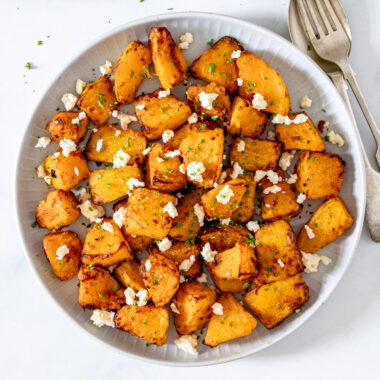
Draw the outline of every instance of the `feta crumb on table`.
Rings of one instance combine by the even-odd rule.
[[[69,139],[65,138],[61,140],[60,139],[59,145],[62,150],[62,154],[66,157],[68,157],[70,153],[76,151],[77,147],[76,143]]]
[[[183,335],[178,338],[179,339],[174,340],[174,342],[177,346],[180,349],[184,351],[193,355],[198,355],[198,352],[195,347],[196,347],[198,343],[197,341],[197,337],[194,333],[190,335]]]
[[[315,253],[312,253],[312,254],[301,251],[302,257],[302,261],[305,267],[305,273],[313,273],[318,271],[318,267],[320,260],[324,265],[328,265],[331,263],[331,259],[328,257],[323,255],[319,255]]]
[[[114,320],[115,312],[102,310],[101,309],[98,309],[94,310],[91,317],[90,318],[94,325],[100,328],[100,327],[104,326],[115,327],[114,322]]]
[[[45,148],[50,144],[51,140],[49,137],[45,136],[40,136],[35,146],[35,148]]]
[[[188,32],[180,36],[180,42],[178,45],[179,48],[183,50],[187,50],[189,47],[189,46],[193,41],[193,35],[190,33]]]
[[[305,94],[301,100],[300,105],[301,108],[310,108],[312,104],[312,100],[306,95]]]
[[[81,95],[83,91],[86,86],[86,82],[85,82],[82,80],[78,78],[76,82],[76,91],[78,95]]]
[[[61,100],[63,103],[66,110],[67,111],[68,111],[72,110],[75,106],[78,99],[76,96],[70,93],[66,93],[62,96]]]
[[[102,75],[107,75],[112,73],[112,62],[110,60],[106,60],[105,64],[104,64],[100,66],[99,65],[99,69]]]
[[[344,140],[341,135],[333,131],[329,131],[327,135],[327,141],[335,145],[337,145],[340,147],[344,146]]]

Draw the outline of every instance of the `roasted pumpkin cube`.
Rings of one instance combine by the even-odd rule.
[[[83,263],[88,264],[98,265],[106,267],[117,264],[127,259],[134,259],[134,256],[120,229],[112,219],[108,218],[104,218],[100,223],[93,223],[86,236],[82,256]]]
[[[163,27],[153,27],[150,32],[149,37],[149,44],[151,51],[155,72],[159,79],[163,88],[166,89],[173,89],[181,82],[187,78],[188,74],[188,65],[182,52],[176,44],[167,28]]]
[[[179,170],[182,163],[178,155],[174,155],[180,151],[172,151],[161,144],[154,144],[148,155],[147,161],[145,165],[146,172],[145,181],[148,188],[168,192],[175,192],[186,186],[187,182],[187,176]]]
[[[325,145],[322,138],[319,133],[317,129],[309,117],[306,122],[298,124],[292,123],[290,125],[280,124],[276,124],[276,139],[283,143],[284,150],[291,150],[295,149],[300,150],[305,150],[323,152],[325,149]],[[292,120],[299,114],[307,114],[303,113],[296,113],[294,114],[288,114],[289,118]]]
[[[183,241],[194,239],[197,235],[201,227],[197,216],[194,209],[196,207],[201,208],[201,196],[204,190],[200,189],[193,189],[193,190],[184,195],[179,201],[178,205],[176,206],[178,214],[173,220],[172,228],[169,232],[169,236],[176,240]]]
[[[128,45],[120,57],[115,66],[114,73],[114,84],[117,101],[122,104],[129,104],[134,100],[137,90],[145,77],[150,78],[149,67],[152,62],[152,58],[150,49],[146,48],[141,41],[135,40],[128,44]]]
[[[212,130],[200,130],[183,139],[179,149],[185,165],[188,179],[196,185],[205,188],[211,188],[219,178],[221,171],[221,167],[223,160],[224,138],[223,131],[220,127]]]
[[[126,195],[130,191],[135,187],[131,181],[137,180],[142,182],[142,177],[138,165],[134,164],[118,168],[113,168],[98,170],[90,172],[89,181],[90,189],[94,203],[101,205],[115,200]]]
[[[210,83],[207,85],[195,85],[189,86],[186,92],[187,99],[197,113],[203,116],[213,117],[213,119],[218,118],[221,120],[228,119],[230,112],[230,103],[229,96],[224,86],[216,83]],[[210,100],[210,96],[212,97],[212,101]]]
[[[268,330],[279,324],[291,314],[305,303],[309,298],[309,290],[301,274],[296,274],[294,276],[267,284],[261,286],[252,290],[245,295],[244,299],[249,308]]]
[[[192,76],[196,78],[202,79],[208,82],[214,82],[224,86],[231,94],[237,91],[237,71],[235,61],[231,56],[234,51],[243,50],[242,45],[237,40],[232,37],[225,36],[220,39],[209,49],[203,52],[201,56],[194,60],[190,68]]]
[[[178,289],[180,276],[177,265],[171,260],[160,254],[154,253],[156,254],[150,254],[147,259],[143,260],[141,263],[141,271],[144,283],[152,300],[156,306],[162,306],[167,304],[172,298]]]
[[[77,207],[79,203],[73,192],[66,192],[62,190],[55,190],[47,195],[46,200],[41,200],[38,205],[36,211],[36,220],[39,226],[43,228],[47,228],[52,230],[52,232],[57,232],[62,228],[76,221],[80,217],[80,212]]]
[[[241,204],[237,210],[235,210],[231,217],[234,220],[240,223],[246,223],[254,218],[255,210],[255,201],[256,183],[254,179],[254,173],[245,171],[245,173],[237,177],[243,179],[248,183],[248,187],[245,192],[241,201]]]
[[[139,188],[132,191],[132,195],[129,197],[126,209],[125,224],[125,232],[130,235],[152,237],[150,238],[162,240],[168,235],[172,225],[172,219],[167,212],[164,212],[164,207],[170,202],[172,202],[174,206],[176,198],[172,195],[153,190],[143,188]]]
[[[50,178],[52,186],[58,190],[68,191],[75,186],[82,180],[89,176],[89,170],[85,158],[83,157],[81,149],[72,152],[67,156],[62,153],[62,149],[60,149],[52,155],[47,156],[44,161],[44,168],[46,173]]]
[[[160,98],[160,92],[166,92],[161,89],[150,94],[142,95],[136,98],[135,103],[135,108],[136,114],[142,127],[142,131],[148,140],[155,140],[160,139],[164,131],[169,130],[175,130],[184,125],[191,114],[191,109],[188,104],[179,100],[173,95],[168,95]]]
[[[204,327],[211,317],[212,311],[211,307],[215,303],[217,296],[216,291],[204,284],[195,281],[193,282],[186,282],[182,284],[173,299],[173,302],[179,313],[173,312],[173,313],[175,327],[179,335],[186,335]]]
[[[246,136],[254,138],[259,138],[264,131],[266,126],[267,121],[267,117],[265,113],[253,108],[251,102],[241,97],[238,96],[234,98],[231,108],[231,114],[229,122],[227,125],[227,132],[233,136]]]
[[[167,307],[157,307],[150,303],[144,306],[132,306],[126,305],[116,312],[114,319],[116,328],[129,333],[145,341],[150,344],[154,344],[160,346],[166,342],[167,338],[169,323],[169,313]]]
[[[210,218],[226,219],[231,217],[235,211],[240,208],[242,199],[248,188],[248,182],[243,179],[237,178],[226,182],[202,195],[201,199],[206,215]]]
[[[125,302],[125,298],[123,290],[115,279],[110,274],[108,271],[102,268],[94,266],[88,266],[82,265],[78,274],[79,282],[79,303],[83,308],[109,310],[119,309]]]
[[[77,234],[71,231],[65,231],[63,232],[47,234],[43,239],[43,245],[46,256],[50,263],[55,276],[62,281],[68,280],[75,276],[78,272],[81,264],[81,258],[82,244]]]
[[[274,141],[254,139],[247,137],[239,137],[234,139],[230,152],[230,162],[238,162],[241,167],[249,171],[264,170],[264,171],[276,169],[282,152],[282,144]],[[242,146],[245,148],[242,150]]]
[[[99,78],[93,82],[88,84],[82,93],[77,103],[77,105],[81,110],[85,112],[92,122],[96,125],[101,125],[105,123],[111,115],[114,110],[118,110],[119,108],[113,89],[113,84],[109,77],[105,75]]]
[[[53,116],[49,124],[48,128],[53,140],[58,143],[61,140],[65,139],[69,139],[78,144],[81,139],[83,139],[86,134],[89,123],[89,120],[87,116],[80,120],[79,119],[79,112],[68,111],[70,112],[59,112]]]
[[[296,165],[296,171],[298,178],[295,185],[296,189],[299,193],[305,194],[308,199],[318,199],[331,198],[338,195],[342,186],[344,171],[344,163],[340,157],[336,154],[305,151],[302,152]]]
[[[130,129],[124,130],[115,127],[111,125],[102,125],[91,133],[90,137],[87,144],[87,148],[85,153],[87,158],[92,161],[113,163],[115,156],[121,150],[129,156],[127,163],[132,164],[136,163],[141,164],[144,160],[143,150],[144,151],[147,145],[145,136],[141,132]]]
[[[261,189],[262,203],[262,213],[261,215],[264,220],[274,221],[280,219],[289,219],[298,215],[302,210],[302,205],[297,202],[297,196],[291,185],[286,182],[284,173],[280,168],[277,172],[281,179],[275,186],[266,176],[258,183]]]
[[[250,51],[243,51],[240,56],[236,61],[239,78],[243,79],[243,84],[239,88],[239,94],[241,97],[251,99],[253,95],[258,93],[262,95],[267,103],[264,111],[271,113],[277,113],[283,115],[288,115],[290,108],[290,99],[287,87],[280,74],[260,58]]]
[[[259,266],[259,273],[255,279],[255,283],[258,285],[275,281],[281,280],[296,274],[302,272],[303,268],[300,252],[297,247],[294,233],[289,223],[283,220],[278,220],[262,227],[255,233],[257,257]]]
[[[313,253],[317,251],[333,241],[343,234],[353,225],[354,221],[343,200],[339,197],[335,197],[328,200],[319,207],[314,213],[310,219],[300,231],[297,237],[298,248],[302,251],[308,253]],[[309,228],[309,234],[307,231]]]
[[[126,260],[119,264],[114,270],[114,274],[119,283],[123,285],[124,289],[129,287],[133,289],[136,293],[142,290],[146,290],[141,274],[141,269],[140,264],[133,260]]]
[[[237,300],[231,293],[223,293],[218,297],[217,302],[221,304],[223,309],[222,315],[218,315],[213,312],[208,327],[204,341],[204,344],[214,347],[224,342],[249,335],[255,328],[257,324],[256,320]]]
[[[201,262],[200,257],[200,251],[198,245],[187,242],[174,242],[168,250],[162,252],[156,247],[154,247],[149,251],[154,254],[160,254],[174,262],[178,265],[180,270],[180,274],[186,277],[191,278],[196,278],[200,276],[202,272]],[[186,259],[186,265],[188,262],[191,266],[187,269],[182,269],[181,265]]]

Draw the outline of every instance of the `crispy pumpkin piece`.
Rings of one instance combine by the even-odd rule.
[[[280,219],[289,219],[298,215],[302,210],[302,204],[297,203],[297,196],[292,185],[288,184],[285,179],[284,173],[280,168],[277,172],[281,180],[274,186],[266,176],[258,183],[261,190],[262,202],[262,213],[261,215],[264,220],[272,221]]]
[[[104,218],[100,223],[93,223],[86,236],[82,256],[83,263],[88,264],[98,265],[106,267],[117,264],[127,259],[134,259],[134,256],[120,229],[112,219],[108,218]]]
[[[174,312],[173,313],[175,327],[179,335],[186,335],[204,327],[211,317],[212,311],[211,307],[215,303],[217,296],[216,291],[205,284],[194,281],[195,282],[186,282],[182,284],[173,299],[174,304],[178,313]]]
[[[219,178],[221,173],[221,167],[223,160],[224,138],[223,131],[220,127],[212,130],[200,130],[183,139],[179,149],[185,165],[188,180],[192,182],[197,186],[210,189]]]
[[[156,306],[162,306],[167,304],[172,298],[178,289],[179,287],[179,280],[180,274],[177,265],[171,260],[160,254],[155,253],[149,255],[148,258],[141,262],[141,271],[144,283],[152,300]]]
[[[146,148],[147,145],[145,136],[141,132],[130,129],[123,130],[107,124],[99,127],[91,133],[90,137],[87,144],[86,155],[87,159],[99,162],[113,163],[115,155],[121,150],[129,156],[128,164],[141,164],[144,160],[143,152]]]
[[[344,174],[344,163],[340,157],[336,154],[305,151],[301,153],[296,165],[296,171],[298,178],[295,185],[297,191],[305,195],[309,199],[320,199],[336,197],[339,193],[342,186]]]
[[[119,108],[113,89],[113,84],[109,77],[105,75],[99,78],[93,82],[88,84],[82,93],[77,103],[77,105],[81,110],[85,112],[92,122],[96,125],[101,125],[105,123],[111,115],[113,110],[118,110]]]
[[[67,157],[62,153],[62,149],[60,149],[52,155],[47,156],[44,161],[44,168],[46,173],[50,178],[52,186],[57,190],[61,190],[68,191],[75,186],[82,180],[89,176],[89,170],[85,158],[83,157],[81,149],[71,152]]]
[[[258,110],[252,107],[252,103],[242,97],[236,96],[233,101],[231,108],[231,114],[229,122],[227,125],[227,132],[233,136],[241,136],[241,135],[254,138],[259,138],[264,131],[266,126],[267,121],[267,117],[265,113]]]
[[[203,117],[204,116],[212,117],[214,119],[218,118],[221,120],[229,119],[230,111],[230,103],[229,96],[224,86],[216,83],[210,83],[207,85],[195,85],[189,86],[186,92],[187,99],[197,113]],[[212,102],[208,100],[210,95],[213,96]]]
[[[36,220],[39,226],[43,228],[47,228],[52,230],[52,232],[57,232],[62,228],[76,221],[80,217],[80,212],[77,207],[79,203],[73,192],[66,192],[62,190],[55,190],[47,195],[46,200],[41,200],[38,205],[36,211]]]
[[[239,175],[238,178],[244,179],[248,183],[248,187],[245,192],[241,201],[241,204],[237,210],[235,210],[231,217],[234,220],[240,223],[246,223],[253,219],[255,211],[255,201],[256,183],[254,179],[254,173],[246,171],[245,170],[244,174]]]
[[[145,341],[150,344],[154,344],[161,347],[166,342],[167,338],[169,323],[169,313],[167,307],[157,307],[150,303],[146,304],[145,306],[126,305],[116,312],[114,320],[115,322],[115,327],[120,330],[127,332]]]
[[[165,92],[161,88],[150,94],[141,95],[135,99],[135,108],[136,114],[142,127],[142,131],[148,140],[155,140],[160,139],[164,131],[169,130],[175,130],[184,125],[191,114],[191,109],[188,104],[179,100],[173,95],[167,95],[160,98],[160,93]]]
[[[317,251],[333,241],[343,234],[353,225],[354,221],[343,200],[339,197],[335,197],[328,200],[324,203],[315,211],[310,219],[300,231],[297,237],[298,248],[302,251],[308,253],[313,253]],[[309,230],[309,235],[307,232],[307,227]]]
[[[223,308],[222,316],[212,313],[211,319],[208,327],[204,341],[204,344],[214,347],[224,342],[249,335],[255,328],[257,324],[256,320],[237,300],[231,293],[223,293],[218,297],[217,302],[221,304]]]
[[[201,262],[200,257],[200,251],[198,245],[188,242],[174,242],[168,250],[162,252],[156,247],[154,247],[149,251],[153,254],[160,254],[176,263],[179,267],[181,276],[182,275],[189,278],[196,278],[200,276],[202,272]],[[186,269],[187,264],[191,265],[187,270],[180,267],[183,262]]]
[[[43,245],[45,253],[55,276],[62,281],[68,280],[75,276],[78,273],[81,262],[81,258],[82,244],[77,234],[71,231],[65,231],[63,232],[46,234],[43,239]]]
[[[297,274],[291,277],[255,288],[245,295],[244,299],[249,308],[268,330],[279,324],[291,314],[302,306],[309,298],[309,290],[301,274]]]
[[[283,220],[279,220],[261,227],[255,234],[257,256],[259,267],[259,273],[255,279],[255,284],[259,285],[287,278],[303,271],[303,266],[300,253],[297,247],[294,233],[289,223]]]
[[[210,82],[214,82],[224,86],[231,94],[237,91],[237,70],[234,59],[231,56],[234,51],[243,50],[242,44],[232,37],[225,36],[220,39],[209,49],[203,52],[201,56],[194,60],[190,68],[191,75],[197,78]]]
[[[242,199],[248,188],[248,182],[243,179],[237,178],[226,182],[202,195],[201,199],[206,215],[210,218],[226,219],[231,217],[234,213],[241,205]]]
[[[158,143],[153,145],[147,157],[147,160],[145,166],[146,171],[145,180],[147,188],[168,192],[174,192],[186,187],[187,181],[186,175],[180,171],[180,167],[182,164],[179,155],[173,156],[179,151],[173,151]]]
[[[242,168],[249,171],[264,170],[264,171],[276,169],[282,152],[282,144],[274,141],[254,139],[249,137],[236,137],[234,140],[230,150],[230,162],[238,162]]]
[[[139,263],[134,260],[126,260],[119,264],[114,270],[114,274],[116,278],[123,287],[126,288],[131,287],[136,293],[142,290],[146,290],[141,274],[141,268]]]
[[[280,124],[276,124],[276,139],[281,142],[282,142],[284,146],[284,150],[290,150],[294,149],[301,150],[305,150],[323,152],[325,149],[325,144],[317,129],[314,125],[312,121],[309,116],[306,122],[298,124],[293,123],[289,125]],[[287,115],[292,121],[297,115],[302,114],[308,116],[304,112]]]
[[[138,165],[134,164],[118,168],[112,168],[93,171],[90,172],[89,181],[89,185],[93,201],[95,204],[102,205],[111,202],[128,194],[136,185],[134,185],[134,181],[142,182],[142,177]]]
[[[161,240],[167,236],[172,226],[172,219],[168,213],[163,210],[166,205],[171,201],[174,206],[175,202],[175,196],[154,190],[139,188],[132,191],[132,195],[128,199],[125,217],[125,230],[127,234],[132,235],[141,236],[139,235]]]
[[[151,50],[155,72],[159,79],[163,88],[166,89],[173,89],[181,82],[187,78],[188,74],[188,65],[182,52],[176,44],[167,28],[163,27],[153,27],[150,32],[149,37],[149,46]]]
[[[58,143],[62,140],[66,138],[71,140],[78,145],[79,142],[86,134],[89,123],[89,120],[87,116],[80,120],[79,119],[79,112],[67,111],[69,112],[59,112],[53,116],[49,124],[48,128],[53,140]]]
[[[79,282],[79,303],[83,308],[109,310],[119,309],[125,302],[125,298],[123,290],[115,279],[110,274],[107,270],[99,267],[82,265],[78,274]]]
[[[129,104],[134,100],[137,90],[145,77],[150,78],[149,67],[152,62],[152,58],[150,49],[146,48],[141,41],[135,40],[128,44],[128,45],[120,57],[115,66],[114,72],[115,84],[115,93],[118,102],[122,104]]]
[[[262,95],[267,103],[264,111],[271,113],[277,113],[283,115],[288,115],[290,108],[290,99],[287,87],[280,74],[260,58],[250,51],[243,51],[240,56],[236,61],[239,78],[243,79],[243,84],[239,88],[239,95],[244,98],[251,99],[253,95],[258,93]]]
[[[183,241],[194,239],[197,235],[200,229],[200,226],[198,218],[195,212],[194,207],[201,208],[201,196],[204,190],[200,189],[193,189],[182,197],[176,207],[177,208],[178,216],[174,218],[171,230],[169,232],[169,236],[176,240]]]

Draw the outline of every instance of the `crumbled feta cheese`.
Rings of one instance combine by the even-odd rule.
[[[255,172],[255,176],[254,178],[255,182],[258,182],[265,177],[267,177],[270,182],[275,185],[279,183],[278,182],[282,180],[282,179],[277,173],[272,170],[266,171],[258,170]]]
[[[241,78],[237,78],[237,84],[239,87],[243,85],[243,79]]]
[[[103,230],[108,231],[106,232],[114,233],[114,231],[112,223],[108,222],[104,222],[102,225]]]
[[[95,133],[99,130],[97,128],[93,128],[92,131],[93,132]]]
[[[137,105],[136,104],[136,109],[141,110],[143,110],[145,107],[145,102],[142,103]]]
[[[164,252],[171,248],[172,244],[170,240],[168,238],[164,238],[160,243],[157,243],[157,245],[160,251],[163,252]]]
[[[83,91],[86,86],[86,82],[82,81],[84,80],[78,79],[77,78],[76,85],[76,90],[77,94],[81,95]]]
[[[302,204],[306,199],[306,195],[301,193],[302,194],[299,194],[296,201],[298,202],[296,203]]]
[[[136,296],[138,299],[137,305],[140,306],[145,306],[147,304],[148,300],[148,295],[147,290],[143,289],[142,289],[137,292]]]
[[[64,256],[70,252],[70,251],[66,244],[61,246],[56,250],[56,254],[57,260],[62,260]]]
[[[167,203],[163,209],[164,214],[165,212],[168,213],[171,218],[174,218],[179,215],[178,214],[177,210],[173,203],[171,201]]]
[[[165,162],[164,161],[161,157],[157,157],[157,161],[161,163],[161,162]]]
[[[266,108],[267,107],[267,103],[262,94],[258,93],[255,93],[252,100],[252,107],[258,110],[262,110]]]
[[[267,194],[271,193],[275,194],[281,191],[282,190],[281,187],[280,187],[276,185],[272,185],[272,186],[265,188],[263,192],[265,194]]]
[[[260,228],[260,227],[257,221],[249,221],[246,225],[247,229],[252,232],[256,233]]]
[[[151,269],[151,263],[149,259],[147,261],[146,259],[145,266],[146,270],[149,272]]]
[[[115,136],[119,136],[121,134],[121,130],[117,129],[115,131]]]
[[[103,207],[98,205],[93,204],[92,200],[87,200],[85,201],[79,205],[79,207],[83,216],[84,216],[91,221],[89,222],[93,222],[98,218],[104,216],[105,212]]]
[[[185,164],[181,164],[179,167],[179,171],[183,174],[186,174],[186,169]]]
[[[299,124],[304,123],[308,120],[308,116],[304,114],[300,113],[302,114],[298,114],[292,121],[293,124]]]
[[[310,273],[317,272],[318,270],[318,265],[321,260],[324,265],[329,265],[331,261],[331,259],[326,256],[315,254],[316,253],[311,254],[301,251],[302,257],[302,261],[305,267],[305,271],[306,273]]]
[[[199,93],[199,100],[201,104],[202,107],[208,110],[212,110],[213,108],[213,102],[218,98],[218,94],[214,93],[207,93],[203,91]]]
[[[179,339],[174,340],[174,342],[177,346],[180,349],[184,351],[193,355],[198,355],[198,352],[195,347],[196,347],[198,343],[197,341],[197,337],[194,333],[190,335],[183,335],[178,338]]]
[[[61,100],[63,103],[66,110],[67,111],[69,111],[74,108],[78,99],[76,96],[70,93],[66,93],[62,96]]]
[[[284,267],[285,265],[281,259],[278,259],[277,261],[280,266],[280,267]]]
[[[120,207],[113,215],[113,219],[116,224],[121,228],[125,220],[126,211],[127,211],[125,207]]]
[[[204,226],[204,222],[205,214],[203,206],[197,203],[197,204],[194,205],[194,212],[197,217],[200,227]]]
[[[162,135],[162,140],[165,145],[170,139],[174,137],[174,131],[170,130],[165,130]]]
[[[112,73],[112,62],[110,60],[106,60],[105,64],[104,64],[100,66],[99,65],[99,69],[102,75],[107,75]]]
[[[140,187],[145,187],[145,183],[133,177],[127,181],[127,185],[128,187],[131,191],[135,188]]]
[[[217,183],[219,184],[217,185],[222,185],[225,181],[227,177],[227,172],[225,171],[224,170],[221,174],[219,179]],[[235,168],[235,164],[239,164],[237,163],[238,162],[234,163],[234,170]],[[236,171],[238,171],[238,166],[236,166]],[[242,174],[241,172],[240,174]],[[237,175],[239,175],[238,173]],[[239,166],[240,168],[240,165]],[[240,170],[239,171],[240,173]]]
[[[289,152],[286,151],[282,153],[282,154],[279,161],[279,166],[285,171],[290,166],[292,161],[294,157],[296,152],[295,151]]]
[[[96,151],[99,152],[102,150],[103,146],[103,140],[101,139],[99,139],[96,145]]]
[[[147,147],[142,153],[144,156],[146,155],[151,151],[151,147]]]
[[[310,108],[312,104],[312,100],[306,95],[303,95],[305,96],[301,99],[300,106],[302,108]]]
[[[226,219],[221,219],[220,221],[222,225],[229,225],[231,220],[231,218],[224,218]]]
[[[233,170],[230,176],[232,180],[233,179],[236,179],[239,175],[243,175],[244,173],[244,171],[240,166],[238,162],[235,162],[233,165]]]
[[[44,163],[43,163],[39,165],[36,170],[38,178],[44,178],[46,175],[46,171],[44,165]]]
[[[190,259],[183,260],[179,266],[179,270],[185,272],[189,270],[194,262],[195,262],[195,257],[196,256],[192,255],[188,258]]]
[[[193,124],[197,123],[198,119],[198,116],[196,112],[195,112],[191,114],[187,120],[187,121],[189,124]]]
[[[177,157],[175,156],[180,156],[181,154],[182,153],[178,150],[174,151],[168,152],[165,154],[165,157],[172,158]]]
[[[211,250],[210,243],[206,243],[203,247],[201,253],[202,256],[206,262],[213,262],[215,259],[215,257],[218,252],[216,251]]]
[[[180,314],[179,310],[178,309],[174,303],[173,301],[170,305],[170,307],[173,313]]]
[[[327,133],[328,141],[331,143],[340,147],[342,147],[344,144],[345,143],[344,140],[341,135],[338,134],[333,131],[329,131],[328,135]]]
[[[187,174],[191,181],[199,182],[203,182],[203,177],[202,175],[206,170],[202,162],[195,162],[193,161],[192,163],[191,161],[187,167]]]
[[[122,150],[121,149],[114,155],[113,160],[113,167],[116,168],[121,168],[126,166],[130,158],[130,155]]]
[[[118,110],[113,110],[111,116],[117,118],[118,114]]]
[[[51,185],[51,177],[49,176],[45,176],[43,177],[45,182],[50,185]]]
[[[230,185],[225,185],[221,191],[217,194],[216,199],[219,203],[226,204],[229,202],[234,195],[233,191],[232,190],[229,186]]]
[[[49,137],[43,136],[41,138],[40,136],[35,146],[35,148],[45,148],[50,144],[51,140]]]
[[[188,32],[183,35],[180,36],[180,41],[181,41],[178,45],[179,48],[183,50],[187,50],[189,47],[189,46],[193,41],[193,35],[190,33]]]
[[[100,328],[100,327],[104,326],[115,327],[114,322],[114,320],[115,312],[102,310],[101,309],[97,309],[95,310],[94,310],[90,318],[94,325]]]
[[[186,278],[182,275],[180,275],[180,283],[186,282]]]
[[[282,124],[286,125],[295,124],[300,124],[305,122],[308,120],[308,116],[304,114],[300,113],[302,114],[298,114],[292,121],[288,116],[282,116],[284,115],[277,114],[272,118],[272,122],[275,124]]]
[[[327,128],[328,127],[330,123],[327,121],[325,121],[323,125],[323,128]]]
[[[62,150],[62,154],[67,157],[68,157],[70,153],[76,151],[77,147],[77,146],[74,141],[65,138],[62,140],[60,140],[59,144]]]
[[[286,182],[289,184],[293,184],[297,181],[298,177],[297,173],[292,174],[290,173],[289,172],[290,177],[286,179]]]
[[[212,312],[217,315],[223,315],[223,305],[217,302],[215,302],[212,306]]]
[[[241,139],[237,145],[237,151],[240,152],[244,152],[245,148],[245,142],[242,140]]]
[[[129,287],[125,289],[124,293],[127,305],[133,305],[136,294],[134,290],[131,288]]]
[[[202,283],[207,283],[208,281],[208,279],[206,273],[202,273],[201,276],[197,277],[196,280],[197,282]]]
[[[311,239],[315,238],[315,235],[313,230],[306,224],[304,227],[306,231],[308,238]]]
[[[235,50],[237,51],[232,51],[231,56],[232,59],[237,59],[239,58],[241,54],[241,50]]]
[[[76,176],[79,176],[79,171],[78,167],[74,167],[74,172]]]
[[[75,124],[79,125],[80,119],[79,121],[79,117],[77,117],[71,120],[72,125],[73,124]]]
[[[170,89],[166,90],[162,90],[158,92],[158,99],[164,98],[170,95]]]
[[[129,124],[133,122],[137,121],[137,117],[133,115],[131,115],[117,111],[117,116],[115,116],[119,119],[120,123],[122,129],[125,130],[127,129]]]

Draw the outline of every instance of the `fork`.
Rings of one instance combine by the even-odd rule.
[[[355,74],[348,61],[348,56],[351,44],[349,37],[346,32],[333,5],[330,0],[297,0],[297,6],[300,18],[306,32],[315,51],[321,58],[334,63],[341,69],[345,78],[349,83],[365,117],[370,127],[377,144],[376,159],[380,167],[380,132],[372,115],[367,105],[363,95],[355,78]]]

